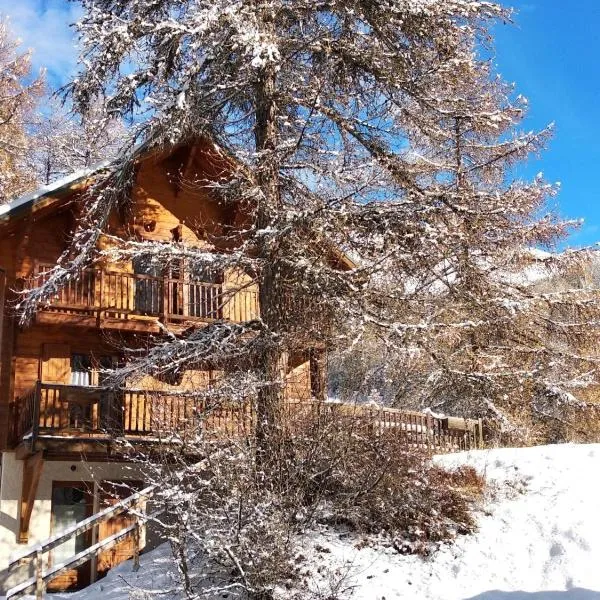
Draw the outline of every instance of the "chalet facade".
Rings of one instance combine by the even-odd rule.
[[[193,420],[195,398],[186,398],[185,393],[211,384],[211,370],[186,372],[180,380],[170,383],[149,377],[117,392],[103,385],[103,370],[124,360],[119,347],[143,347],[148,337],[166,328],[176,334],[220,319],[239,323],[259,316],[258,291],[247,274],[241,271],[201,272],[190,268],[183,262],[162,271],[149,261],[137,260],[93,266],[41,307],[32,326],[20,328],[14,314],[15,292],[34,276],[44,277],[68,245],[79,215],[79,199],[90,183],[93,173],[71,178],[0,208],[0,298],[2,309],[0,375],[0,449],[2,453],[0,493],[0,571],[8,565],[9,557],[117,501],[120,493],[107,492],[108,485],[125,482],[137,489],[145,483],[136,463],[121,448],[124,439],[130,449],[155,443]],[[111,215],[107,232],[131,240],[172,241],[201,248],[209,245],[207,241],[244,223],[244,214],[234,206],[221,204],[208,193],[185,189],[170,173],[181,173],[190,178],[218,178],[224,168],[223,158],[209,145],[201,143],[139,158],[128,212]],[[302,400],[323,394],[323,373],[318,360],[309,352],[289,358],[287,397]],[[78,569],[64,572],[54,582],[55,590],[81,586],[132,554],[131,540],[126,540]],[[123,527],[123,515],[52,550],[48,560],[55,563]],[[215,431],[250,427],[251,415],[229,418],[226,407],[212,415],[210,425]],[[99,244],[111,245],[109,234]]]

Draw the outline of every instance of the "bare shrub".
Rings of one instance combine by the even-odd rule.
[[[184,592],[188,598],[212,598],[216,594],[225,594],[229,598],[246,598],[256,600],[269,599],[275,586],[296,579],[297,571],[293,558],[292,537],[293,529],[289,510],[284,498],[277,493],[257,468],[254,448],[244,442],[230,442],[220,444],[200,444],[192,449],[197,460],[191,465],[185,453],[169,457],[152,475],[160,485],[159,498],[164,504],[166,517],[162,523],[166,537],[170,542]]]
[[[285,491],[296,499],[296,505],[306,511],[307,518],[346,526],[356,531],[372,534],[382,534],[402,553],[430,553],[438,543],[451,540],[458,534],[472,532],[475,526],[471,511],[473,502],[481,496],[485,484],[473,469],[465,468],[450,472],[432,464],[427,454],[407,444],[406,439],[393,429],[380,436],[362,415],[331,412],[309,420],[304,414],[301,423],[296,424],[297,435],[289,438],[283,474],[291,489]]]
[[[171,519],[165,526],[181,576],[182,585],[188,597],[209,597],[217,592],[228,594],[228,598],[269,599],[280,586],[299,588],[302,563],[296,551],[302,533],[319,522],[367,535],[375,535],[402,553],[429,554],[440,544],[452,540],[456,535],[473,531],[475,524],[471,511],[473,502],[481,496],[483,482],[474,470],[464,468],[452,473],[432,464],[427,455],[407,445],[404,437],[391,429],[381,436],[365,416],[346,406],[335,409],[323,405],[323,410],[299,409],[287,415],[277,443],[267,458],[258,453],[250,438],[210,443],[199,438],[176,454],[165,455],[151,477],[160,483],[160,496]]]

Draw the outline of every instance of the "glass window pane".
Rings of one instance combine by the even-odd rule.
[[[86,494],[83,488],[74,486],[57,486],[53,488],[52,503],[52,513],[53,527],[52,531],[53,535],[57,534],[65,530],[87,517],[87,505]],[[84,533],[66,541],[52,551],[52,560],[55,565],[63,562],[86,548],[86,534]]]

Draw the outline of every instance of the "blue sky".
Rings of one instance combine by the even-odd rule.
[[[549,182],[561,181],[561,191],[557,199],[558,208],[562,216],[585,219],[584,225],[569,238],[568,243],[575,246],[591,244],[600,241],[600,208],[596,177],[600,166],[600,119],[600,2],[596,0],[540,0],[536,2],[514,0],[511,5],[520,11],[516,16],[516,26],[496,26],[497,68],[507,81],[516,83],[518,91],[529,98],[530,110],[526,125],[527,129],[541,128],[551,122],[555,123],[555,135],[548,149],[538,160],[532,159],[522,170],[523,176],[533,176],[541,170]]]
[[[598,201],[596,174],[600,157],[600,37],[600,0],[575,0],[571,3],[561,0],[514,0],[505,3],[518,10],[514,25],[500,25],[495,28],[497,69],[507,81],[514,82],[519,92],[529,98],[530,112],[525,125],[525,129],[539,129],[554,121],[556,127],[555,136],[548,150],[538,159],[532,159],[520,169],[520,175],[530,178],[541,171],[549,182],[561,181],[561,192],[556,201],[559,212],[564,217],[584,219],[584,225],[569,238],[568,243],[576,247],[600,241],[600,205]],[[33,61],[36,68],[45,67],[50,84],[55,86],[65,82],[76,70],[76,48],[72,30],[68,25],[78,18],[78,5],[64,0],[0,0],[0,13],[10,17],[13,30],[23,41],[23,46],[34,49]]]

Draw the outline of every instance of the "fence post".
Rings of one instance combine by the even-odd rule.
[[[35,446],[36,440],[39,434],[40,411],[41,395],[41,381],[37,379],[33,400],[32,423],[32,432],[31,445],[32,451]]]
[[[133,571],[135,572],[139,570],[140,566],[139,556],[140,554],[140,528],[139,517],[136,516],[135,527],[133,531],[133,542],[134,546],[133,550],[134,554],[133,559]]]
[[[100,322],[102,318],[105,301],[104,297],[105,295],[105,271],[103,267],[99,272],[100,274],[99,298],[98,302],[97,321],[97,326],[100,326]]]
[[[42,571],[42,561],[43,555],[41,546],[36,550],[35,559],[35,576],[36,580],[35,587],[35,594],[36,600],[42,600],[44,593],[44,585]]]
[[[168,315],[171,314],[170,299],[170,282],[169,277],[167,271],[165,271],[162,281],[163,285],[163,295],[162,320],[165,325],[168,321]]]
[[[433,419],[431,415],[427,413],[426,420],[426,439],[425,443],[428,450],[432,450],[435,446],[433,439]]]

